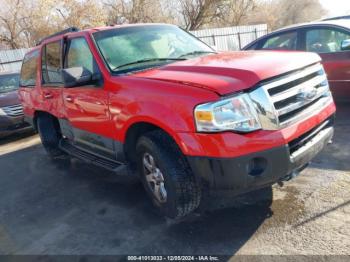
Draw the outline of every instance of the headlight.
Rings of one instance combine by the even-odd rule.
[[[245,94],[241,94],[220,101],[199,105],[195,109],[195,120],[198,133],[199,132],[215,132],[226,131],[249,132],[260,129],[261,127],[257,114],[249,95]]]
[[[7,115],[1,107],[0,110],[0,116],[6,116]]]

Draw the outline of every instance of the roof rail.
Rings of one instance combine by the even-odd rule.
[[[61,35],[72,32],[76,32],[80,31],[80,29],[76,27],[72,27],[68,28],[64,30],[60,31],[46,37],[41,39],[42,40],[38,41],[36,45],[38,46],[38,45],[42,44],[42,42],[53,37]]]
[[[350,15],[346,15],[344,16],[332,17],[323,19],[320,21],[330,21],[335,20],[346,19],[350,19]]]

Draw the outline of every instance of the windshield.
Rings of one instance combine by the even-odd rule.
[[[19,75],[17,74],[11,74],[9,75],[0,75],[0,93],[4,93],[16,90],[18,89],[19,81]]]
[[[93,34],[96,43],[103,57],[111,70],[118,73],[122,73],[145,69],[197,56],[209,54],[214,52],[211,48],[193,36],[175,26],[169,25],[148,25],[146,26],[136,26],[124,28],[119,28],[98,32]]]

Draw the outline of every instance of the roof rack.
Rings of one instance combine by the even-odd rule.
[[[53,37],[66,34],[66,33],[75,32],[76,32],[80,31],[80,29],[76,27],[71,27],[69,28],[68,28],[64,30],[60,31],[46,37],[41,39],[36,45],[38,46],[38,45],[42,44],[42,42]]]

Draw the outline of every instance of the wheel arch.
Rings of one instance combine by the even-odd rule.
[[[55,124],[56,122],[57,128],[61,129],[60,128],[59,122],[57,117],[45,111],[38,110],[34,112],[33,119],[33,125],[35,130],[38,131],[38,124],[37,122],[39,117],[45,117],[43,116],[49,117],[53,117],[51,118],[55,119]]]
[[[152,121],[146,121],[136,121],[130,124],[125,131],[123,139],[124,143],[124,153],[128,161],[135,162],[136,160],[135,155],[136,157],[136,145],[139,138],[143,135],[149,132],[157,130],[161,131],[165,134],[176,143],[182,153],[183,149],[181,145],[180,137],[174,132],[169,128],[160,125]]]

